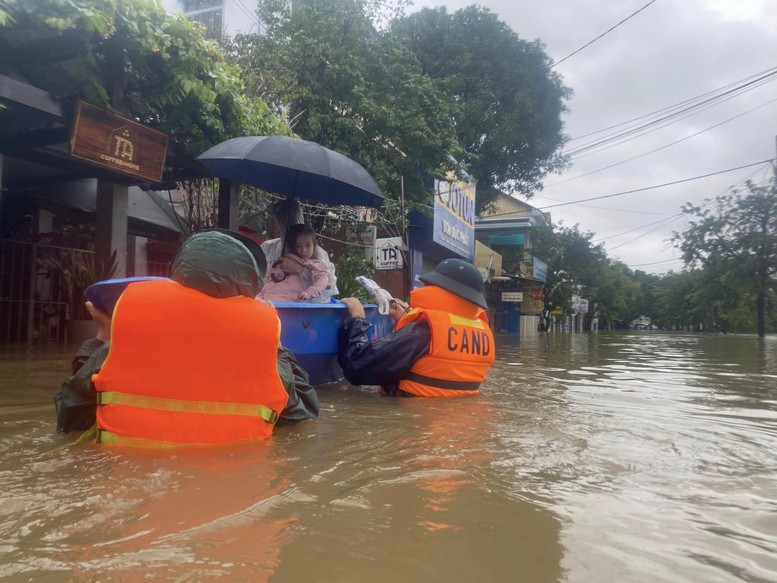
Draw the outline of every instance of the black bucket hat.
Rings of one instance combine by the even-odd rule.
[[[216,231],[227,235],[237,240],[245,245],[255,260],[259,270],[259,274],[263,279],[267,270],[267,260],[264,252],[262,249],[260,244],[253,239],[239,232],[227,229],[219,228],[211,228],[206,231]]]
[[[479,270],[469,262],[459,259],[447,259],[439,263],[433,271],[420,275],[419,279],[426,284],[437,286],[469,301],[485,309],[488,307],[483,292],[483,279]]]

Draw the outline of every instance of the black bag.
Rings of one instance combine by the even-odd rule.
[[[99,371],[108,353],[108,345],[104,344],[100,347],[88,358],[77,372],[63,383],[54,398],[56,410],[57,431],[63,434],[78,430],[82,431],[91,427],[96,422],[96,412],[97,394],[91,380],[93,374]]]

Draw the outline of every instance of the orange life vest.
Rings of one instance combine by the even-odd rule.
[[[97,419],[98,440],[105,443],[154,444],[214,444],[261,439],[270,436],[288,397],[277,371],[277,355],[281,324],[273,307],[244,296],[217,299],[168,280],[134,282],[123,293],[114,311],[109,354],[100,372],[92,377],[98,394]]]
[[[431,328],[431,341],[429,353],[418,359],[407,376],[399,382],[399,389],[418,396],[433,397],[454,397],[479,394],[480,385],[495,358],[494,338],[487,321],[486,313],[482,308],[436,286],[428,286],[411,292],[413,308],[397,323],[396,330],[414,321],[425,318]]]

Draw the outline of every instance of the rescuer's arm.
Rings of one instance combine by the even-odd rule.
[[[72,374],[76,375],[77,373],[91,356],[105,344],[109,341],[110,337],[111,316],[99,310],[88,300],[85,305],[96,324],[96,337],[83,342],[71,362]]]
[[[62,433],[87,429],[95,423],[96,407],[96,392],[91,380],[93,374],[97,373],[102,366],[108,353],[108,344],[96,339],[90,339],[81,346],[73,363],[75,369],[76,361],[80,360],[80,364],[73,374],[64,381],[54,398],[57,422],[57,432]]]
[[[106,343],[96,338],[91,338],[82,343],[71,361],[71,374],[75,376],[78,372],[93,355],[98,350]]]
[[[86,307],[97,324],[97,332],[96,337],[85,341],[79,348],[72,361],[72,375],[64,381],[54,398],[57,422],[57,432],[62,433],[67,433],[71,431],[88,429],[95,423],[96,409],[96,391],[91,381],[92,375],[97,373],[103,365],[108,353],[110,333],[110,316],[96,309],[91,302],[86,302]]]
[[[369,341],[367,332],[371,325],[366,319],[359,317],[347,318],[340,332],[338,361],[344,372],[346,378],[352,385],[380,385],[384,386],[398,382],[407,374],[418,359],[429,351],[431,340],[431,332],[426,320],[415,321],[386,336]]]
[[[286,406],[282,412],[278,421],[279,426],[317,417],[320,409],[320,404],[314,387],[310,384],[307,372],[301,368],[293,354],[281,345],[278,350],[277,368],[285,389],[288,394],[288,400]]]

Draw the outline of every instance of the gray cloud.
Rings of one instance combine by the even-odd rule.
[[[572,138],[664,108],[777,65],[777,14],[765,1],[723,0],[659,0],[639,14],[556,68],[575,93],[570,102],[565,131]],[[777,128],[777,102],[771,104],[656,153],[562,184],[557,183],[626,160],[683,138],[777,98],[777,80],[642,137],[592,155],[578,157],[564,175],[547,177],[545,189],[529,202],[538,207],[639,188],[706,174],[774,157]],[[701,180],[600,201],[550,208],[555,220],[575,224],[603,239],[609,255],[637,268],[659,273],[683,267],[681,262],[668,262],[680,256],[667,241],[674,230],[682,230],[687,224],[684,216],[662,227],[650,223],[678,213],[685,202],[701,203],[705,197],[713,197],[752,174],[756,182],[771,176],[771,169],[754,167]],[[477,3],[494,11],[525,40],[541,39],[552,59],[560,60],[648,2],[644,0],[610,2],[603,0],[482,0]],[[413,9],[444,5],[452,12],[473,2],[418,0]],[[639,230],[617,237],[611,236],[644,226]],[[589,140],[584,139],[570,142],[571,148]]]

